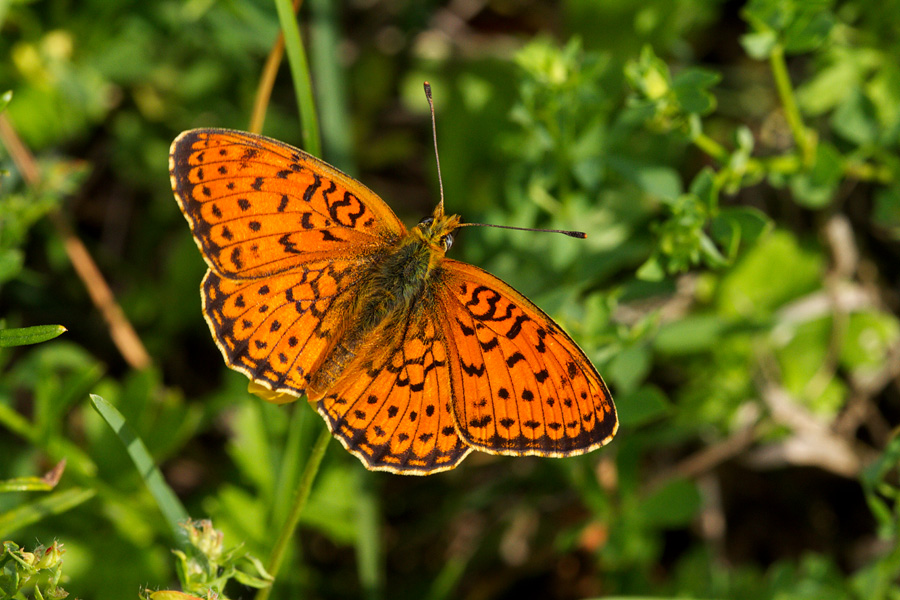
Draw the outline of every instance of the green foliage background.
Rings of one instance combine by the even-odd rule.
[[[330,445],[273,596],[321,598],[574,598],[623,596],[701,598],[900,598],[897,515],[900,402],[900,37],[897,2],[841,1],[563,0],[441,2],[308,0],[300,12],[320,117],[325,159],[363,180],[411,224],[432,210],[437,194],[423,79],[434,87],[447,208],[468,221],[584,230],[588,240],[496,230],[465,230],[453,248],[454,256],[484,267],[530,296],[578,340],[613,389],[622,427],[610,446],[586,456],[564,460],[499,458],[475,453],[453,472],[418,479],[368,472],[336,443]],[[0,155],[0,316],[6,329],[58,323],[69,331],[54,340],[23,347],[19,332],[0,336],[0,480],[37,476],[65,457],[67,468],[54,491],[32,486],[0,488],[0,538],[27,547],[56,540],[65,547],[62,585],[77,598],[116,599],[175,585],[174,534],[115,435],[89,404],[89,393],[99,394],[124,414],[193,518],[211,518],[227,542],[266,558],[282,526],[297,478],[323,423],[305,404],[276,408],[247,393],[245,377],[226,370],[201,317],[198,287],[205,268],[168,186],[167,146],[181,130],[198,126],[247,127],[263,64],[280,30],[275,5],[265,0],[119,1],[0,1],[0,87],[3,116],[37,158],[41,183],[27,182],[4,133]],[[87,246],[152,358],[152,367],[135,370],[123,359],[67,256],[61,231],[68,225]],[[301,129],[287,63],[278,74],[263,133],[300,146]],[[247,598],[254,592],[235,583],[228,595]]]

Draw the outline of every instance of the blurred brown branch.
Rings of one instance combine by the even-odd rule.
[[[59,212],[52,212],[49,217],[64,243],[65,250],[76,272],[84,284],[92,301],[107,322],[112,340],[127,363],[135,369],[146,369],[151,363],[151,359],[144,346],[116,300],[109,286],[85,246]],[[0,113],[0,139],[8,151],[27,184],[35,188],[41,185],[41,174],[40,169],[32,154],[19,137],[13,126],[5,116]]]

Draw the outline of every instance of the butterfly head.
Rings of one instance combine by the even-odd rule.
[[[434,216],[427,217],[421,220],[414,230],[417,236],[421,238],[431,249],[441,254],[445,254],[450,248],[453,242],[453,233],[460,225],[460,217],[457,215],[445,215],[436,211]]]

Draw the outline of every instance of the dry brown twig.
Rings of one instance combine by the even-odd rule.
[[[756,448],[747,455],[749,465],[762,469],[769,469],[787,465],[815,466],[838,475],[849,478],[856,478],[864,466],[874,459],[877,453],[851,441],[835,432],[829,423],[813,414],[799,403],[785,389],[768,383],[761,392],[774,421],[791,429],[791,435],[785,439]]]
[[[651,492],[659,489],[673,479],[686,478],[692,479],[704,476],[726,461],[739,455],[752,446],[758,436],[759,430],[759,423],[753,422],[736,431],[726,439],[703,448],[676,463],[671,467],[652,477],[645,486],[646,491]]]

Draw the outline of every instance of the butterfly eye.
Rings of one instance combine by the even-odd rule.
[[[449,250],[452,246],[453,242],[453,237],[451,233],[446,235],[441,238],[441,243],[443,247],[445,252]]]
[[[428,226],[432,224],[435,218],[431,217],[425,217],[419,222],[419,226]]]

